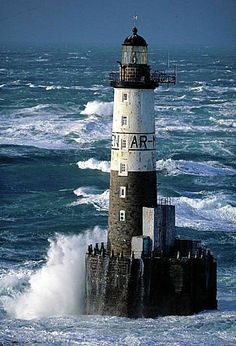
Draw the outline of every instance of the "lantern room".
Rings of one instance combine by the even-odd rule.
[[[138,35],[137,32],[138,31],[136,27],[134,27],[132,31],[132,35],[128,36],[124,41],[123,45],[122,46],[122,62],[121,60],[122,65],[136,64],[140,64],[144,65],[148,64],[148,59],[147,44],[144,38]]]

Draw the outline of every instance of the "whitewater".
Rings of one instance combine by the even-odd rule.
[[[104,50],[80,48],[28,48],[21,49],[15,48],[1,48],[0,91],[0,190],[1,195],[0,232],[0,345],[123,345],[235,345],[236,335],[236,223],[235,104],[235,83],[236,79],[235,52],[200,48],[191,51],[177,50],[171,53],[171,64],[178,64],[178,84],[171,88],[160,87],[155,90],[155,119],[157,151],[158,199],[169,197],[176,206],[176,224],[178,237],[202,240],[213,252],[218,262],[217,311],[205,311],[192,316],[170,316],[153,319],[131,319],[108,316],[83,316],[84,298],[84,255],[89,244],[106,240],[109,197],[110,152],[113,105],[113,90],[109,86],[107,78],[109,72],[115,70],[119,52],[108,48]],[[166,51],[159,48],[150,52],[153,67],[165,68]]]

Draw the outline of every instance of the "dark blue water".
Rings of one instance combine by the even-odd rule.
[[[178,51],[171,53],[171,65],[178,65],[178,84],[174,87],[161,87],[155,90],[155,103],[157,146],[158,193],[160,197],[171,197],[176,205],[177,222],[177,232],[180,236],[203,240],[213,251],[218,261],[218,311],[206,312],[193,316],[130,320],[124,318],[80,315],[83,299],[83,276],[84,252],[88,243],[106,237],[109,185],[110,149],[113,91],[109,86],[107,78],[109,72],[115,70],[119,52],[111,49],[47,48],[1,48],[0,61],[0,218],[0,343],[10,346],[14,342],[25,344],[62,345],[66,344],[99,345],[233,345],[236,337],[236,170],[235,156],[236,150],[236,122],[235,113],[236,71],[235,52],[198,49],[191,51]],[[165,69],[166,50],[152,50],[150,56],[150,62],[154,68]]]

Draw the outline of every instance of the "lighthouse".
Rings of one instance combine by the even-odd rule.
[[[216,291],[216,264],[213,254],[199,241],[176,238],[175,215],[175,207],[171,202],[170,198],[157,198],[156,157],[156,144],[154,102],[154,89],[163,84],[175,84],[176,76],[174,72],[152,71],[148,63],[148,46],[146,40],[138,34],[138,29],[134,27],[131,34],[123,42],[118,71],[110,74],[110,84],[114,89],[114,103],[111,150],[110,197],[109,201],[108,232],[107,244],[89,244],[85,260],[86,264],[85,283],[85,314],[102,314],[133,317],[154,317],[160,315],[187,315],[206,309],[213,309],[217,308]]]
[[[148,61],[148,50],[146,40],[137,34],[137,29],[135,26],[131,35],[125,39],[122,47],[121,62],[119,62],[119,74],[111,76],[111,84],[114,88],[114,104],[111,157],[110,191],[109,214],[108,248],[116,253],[131,254],[131,241],[133,236],[142,236],[142,207],[156,207],[157,203],[156,162],[156,149],[155,130],[154,107],[154,90],[158,85],[157,80],[152,78]]]

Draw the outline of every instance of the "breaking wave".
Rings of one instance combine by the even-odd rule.
[[[210,117],[209,120],[217,124],[223,126],[221,125],[229,127],[236,128],[236,120],[234,119],[217,119],[213,117]]]
[[[47,112],[50,108],[51,110],[53,105],[47,104],[39,104],[31,107],[29,107],[19,108],[18,110],[14,110],[14,114],[13,115],[17,116],[21,115],[25,116],[28,115],[33,116],[31,115],[36,115],[42,112],[42,111]]]
[[[92,85],[91,87],[87,87],[80,85],[72,85],[68,86],[64,85],[58,85],[52,84],[46,85],[30,83],[25,84],[30,88],[36,88],[45,89],[46,91],[59,90],[72,90],[91,91],[100,91],[102,90],[103,92],[109,90],[109,88],[102,85]]]
[[[223,231],[236,231],[236,207],[234,207],[227,202],[225,197],[220,195],[216,195],[214,196],[209,196],[202,199],[198,198],[194,199],[186,197],[173,198],[174,204],[176,204],[176,225],[182,227],[186,227],[193,228],[201,230]]]
[[[99,161],[93,158],[91,158],[86,161],[78,161],[77,164],[80,169],[84,169],[99,170],[103,172],[110,172],[110,162],[108,161]]]
[[[2,137],[1,144],[30,145],[42,148],[54,148],[59,149],[67,147],[74,147],[78,143],[82,144],[110,138],[111,128],[111,117],[106,115],[111,113],[109,110],[111,107],[110,103],[94,101],[95,105],[92,107],[95,113],[85,118],[79,117],[80,110],[79,106],[40,104],[30,107],[21,108],[12,110],[11,114],[14,118],[7,126],[2,128],[0,135]],[[102,118],[99,114],[103,114]],[[91,110],[90,105],[88,108]]]
[[[78,121],[77,127],[73,135],[73,141],[74,141],[80,144],[86,144],[101,140],[105,140],[110,139],[111,135],[111,119],[105,117],[101,119],[101,117],[96,115],[92,115],[87,118],[83,120]]]
[[[79,121],[75,120],[76,121],[67,122],[66,119],[53,119],[53,116],[47,118],[45,115],[44,119],[41,117],[29,120],[30,119],[21,119],[21,121],[12,122],[12,126],[2,131],[2,144],[29,145],[35,146],[41,148],[53,148],[60,149],[71,145],[71,143],[67,143],[66,137],[74,133],[77,129],[79,125]]]
[[[226,196],[217,194],[213,196],[211,195],[200,198],[176,197],[172,198],[173,203],[176,207],[176,225],[180,227],[185,227],[197,229],[203,231],[211,230],[214,231],[222,231],[222,229],[230,231],[236,231],[236,208],[229,203]],[[108,211],[109,203],[109,189],[101,193],[100,192],[91,187],[81,187],[73,192],[78,196],[78,200],[72,204],[74,205],[83,204],[89,204],[94,206],[97,211]]]
[[[168,175],[174,175],[185,174],[201,176],[223,176],[232,175],[236,174],[236,171],[234,170],[219,164],[216,162],[209,161],[205,162],[197,162],[182,160],[177,160],[169,159],[165,160],[163,159],[156,162],[158,163],[156,165],[157,170],[162,170],[166,171]]]
[[[85,109],[80,114],[91,115],[95,114],[101,116],[103,115],[106,116],[112,115],[113,111],[113,102],[106,102],[98,101],[94,100],[96,101],[90,101],[85,105]]]
[[[160,171],[165,171],[167,175],[173,175],[171,176],[177,175],[184,174],[200,176],[228,176],[235,175],[236,171],[232,168],[225,167],[225,166],[216,162],[211,161],[201,162],[197,162],[184,160],[180,160],[166,159],[168,160],[161,159],[156,162],[156,169]],[[85,161],[78,161],[77,164],[80,169],[86,169],[97,170],[108,173],[110,172],[110,161],[100,161],[94,158],[91,158]]]
[[[74,189],[74,194],[79,197],[77,201],[73,202],[72,205],[89,204],[93,205],[97,211],[106,211],[108,210],[109,200],[109,190],[107,190],[100,194],[99,191],[92,187],[81,187],[75,190]]]
[[[21,269],[19,272],[13,271],[5,273],[1,279],[0,289],[2,293],[5,289],[5,295],[1,295],[1,299],[5,310],[9,316],[22,319],[30,319],[53,316],[77,315],[83,312],[84,285],[85,287],[84,278],[84,258],[88,244],[103,241],[105,241],[106,236],[106,232],[98,227],[95,227],[92,231],[88,231],[84,234],[68,236],[57,234],[55,238],[49,240],[50,244],[48,251],[46,263],[39,269],[35,271]],[[9,298],[9,291],[11,296]]]

